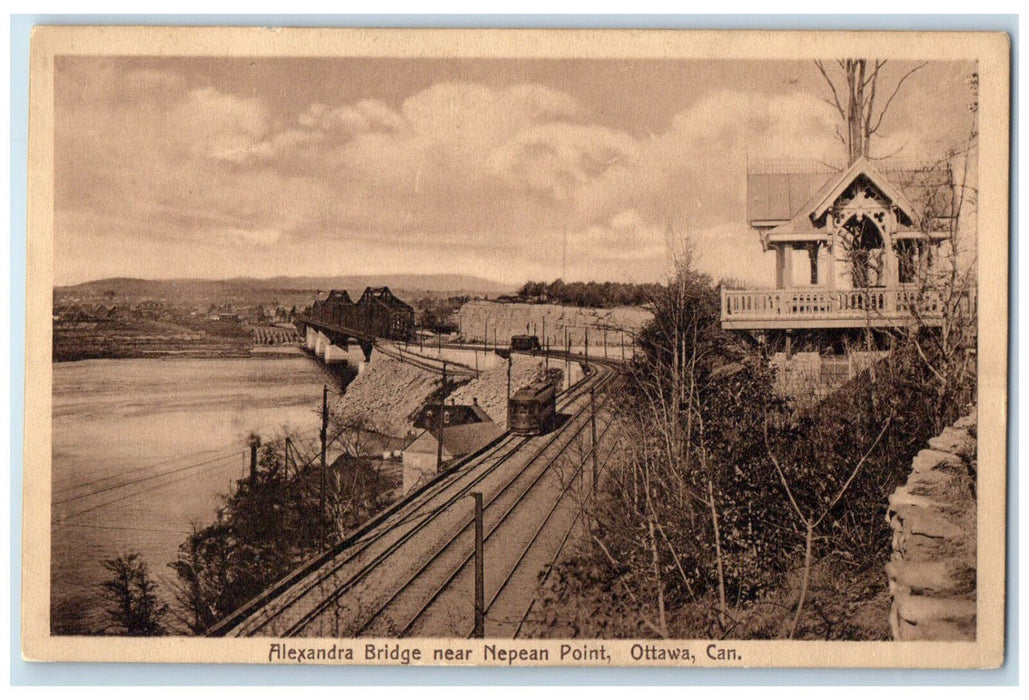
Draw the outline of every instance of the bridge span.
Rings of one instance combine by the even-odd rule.
[[[617,377],[614,367],[605,363],[593,363],[583,379],[559,395],[560,426],[542,436],[520,437],[509,433],[462,461],[355,532],[343,542],[290,575],[212,629],[211,636],[348,637],[470,637],[474,624],[474,574],[473,491],[484,494],[485,637],[518,637],[532,617],[541,571],[545,578],[567,544],[583,527],[583,504],[591,498],[596,468],[602,468],[614,448],[614,432],[604,389]]]

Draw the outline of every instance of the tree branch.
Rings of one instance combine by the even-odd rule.
[[[906,79],[916,72],[927,65],[927,61],[910,70],[903,75],[898,82],[893,91],[880,112],[875,124],[868,132],[869,136],[877,132],[888,109],[893,100],[899,92],[900,88]]]

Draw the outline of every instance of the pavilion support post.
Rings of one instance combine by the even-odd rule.
[[[776,266],[776,288],[781,289],[785,288],[785,245],[781,244],[775,246]]]
[[[791,244],[783,246],[784,254],[783,279],[785,288],[791,288],[794,286],[793,263],[793,258],[794,246]]]

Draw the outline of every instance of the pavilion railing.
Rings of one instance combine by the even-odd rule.
[[[937,290],[898,286],[842,290],[810,289],[773,289],[745,290],[721,289],[721,312],[723,321],[768,320],[782,319],[831,320],[872,318],[937,320],[941,318],[947,305],[943,295]]]

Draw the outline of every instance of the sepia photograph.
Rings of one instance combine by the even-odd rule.
[[[394,30],[36,27],[32,48],[28,262],[25,477],[22,648],[27,659],[351,664],[990,667],[1004,662],[1009,51],[1005,34]]]

